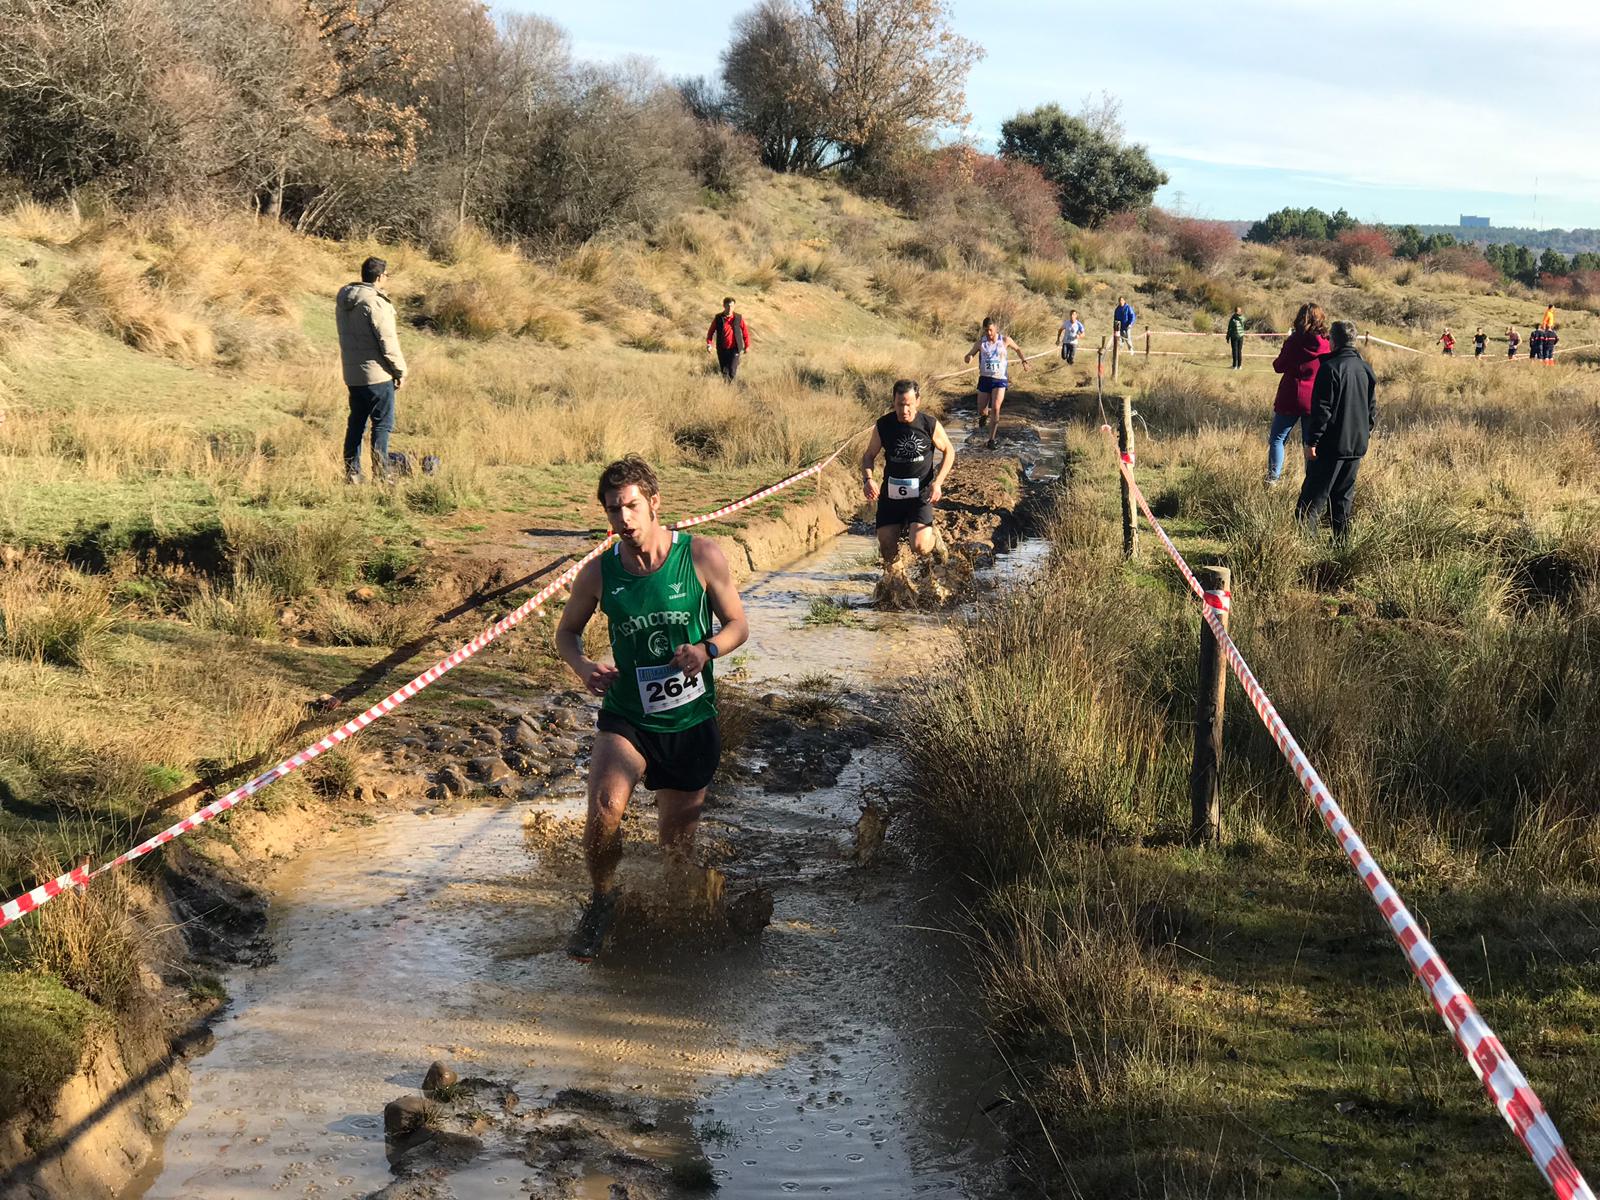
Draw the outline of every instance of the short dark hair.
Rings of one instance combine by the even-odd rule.
[[[920,388],[916,381],[909,379],[899,379],[893,386],[893,396],[897,398],[905,394],[912,394],[920,397]]]
[[[372,256],[364,260],[361,266],[361,278],[364,283],[374,283],[386,273],[388,268],[387,262],[380,257]]]
[[[724,297],[722,302],[725,307],[735,304],[735,298],[731,296]]]
[[[1331,341],[1335,347],[1340,348],[1353,344],[1358,336],[1355,324],[1350,321],[1340,320],[1332,323],[1330,330]]]
[[[641,457],[635,454],[630,454],[609,464],[601,474],[597,488],[597,499],[604,506],[608,492],[616,491],[631,485],[638,485],[645,497],[653,497],[659,494],[658,478],[650,465]]]

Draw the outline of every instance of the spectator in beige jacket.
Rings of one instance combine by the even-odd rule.
[[[394,426],[397,389],[402,385],[407,367],[398,343],[394,305],[380,289],[387,276],[387,264],[382,258],[368,257],[361,266],[361,280],[341,287],[336,299],[336,322],[345,384],[349,393],[349,414],[344,449],[347,482],[361,483],[361,445],[369,423],[374,477],[388,478],[388,440]]]

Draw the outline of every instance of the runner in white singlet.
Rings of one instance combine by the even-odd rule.
[[[1025,370],[1030,368],[1027,356],[1011,338],[998,330],[997,322],[991,317],[984,321],[982,335],[965,356],[964,363],[970,363],[975,356],[979,359],[980,375],[978,382],[979,402],[979,429],[989,426],[988,448],[995,447],[1001,410],[1009,382],[1007,376],[1008,351],[1016,351]]]

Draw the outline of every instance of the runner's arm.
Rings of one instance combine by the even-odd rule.
[[[969,350],[964,357],[963,362],[968,364],[979,352],[980,342],[975,341],[973,345]]]
[[[875,460],[882,449],[881,435],[875,426],[861,460],[863,479],[863,491],[867,500],[874,501],[877,497],[877,488],[874,477]]]
[[[691,544],[691,553],[696,572],[707,592],[712,610],[722,626],[715,636],[706,640],[715,644],[719,657],[738,649],[748,639],[748,626],[741,598],[734,584],[726,557],[717,542],[705,538],[695,538]],[[678,647],[671,661],[687,675],[699,675],[709,660],[705,644],[685,644]]]
[[[1025,369],[1031,369],[1028,357],[1025,352],[1009,335],[1005,335],[1005,341],[1008,347],[1016,351]]]
[[[932,440],[934,445],[942,454],[942,463],[933,481],[930,491],[930,502],[937,503],[942,499],[943,486],[953,468],[956,451],[941,422],[936,421]]]
[[[600,561],[591,561],[581,570],[572,585],[568,601],[559,620],[555,635],[555,645],[560,657],[592,694],[603,695],[617,676],[617,668],[595,662],[585,654],[582,642],[583,632],[598,606],[601,575]]]

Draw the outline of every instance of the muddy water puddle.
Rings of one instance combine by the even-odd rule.
[[[524,819],[535,810],[570,819],[582,814],[582,795],[572,787],[536,801],[395,818],[340,834],[284,869],[276,883],[272,965],[233,972],[214,1050],[192,1065],[192,1108],[167,1138],[163,1157],[123,1196],[159,1199],[369,1196],[394,1182],[381,1123],[385,1102],[416,1090],[434,1058],[515,1091],[524,1111],[559,1105],[568,1088],[617,1104],[630,1130],[609,1156],[666,1156],[709,1174],[725,1197],[1001,1195],[1004,1141],[985,1114],[1006,1078],[982,1031],[971,970],[958,934],[965,921],[941,881],[919,869],[896,839],[872,867],[854,862],[852,828],[865,795],[882,795],[891,778],[884,747],[856,750],[834,785],[791,795],[732,787],[709,813],[704,834],[739,848],[734,869],[773,888],[774,920],[760,937],[715,949],[684,942],[611,950],[590,968],[572,964],[562,951],[583,891],[573,863],[546,862],[523,842]],[[826,672],[855,690],[880,689],[872,704],[892,703],[893,683],[936,659],[952,616],[870,611],[872,538],[847,533],[789,568],[754,579],[745,590],[754,634],[738,665],[751,690],[785,692],[807,676]],[[477,1157],[420,1195],[466,1199],[523,1196],[611,1197],[621,1179],[604,1156],[559,1181],[535,1166],[524,1133],[489,1130]],[[820,598],[846,619],[807,622]],[[632,1196],[678,1196],[670,1183]],[[629,859],[652,853],[646,842],[632,840]]]

